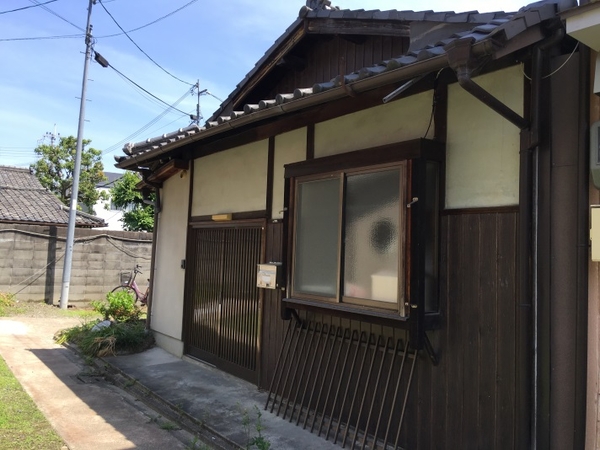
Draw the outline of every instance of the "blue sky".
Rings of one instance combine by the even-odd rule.
[[[0,0],[0,164],[26,167],[35,160],[34,148],[54,129],[62,136],[77,134],[85,45],[83,37],[22,40],[13,39],[78,35],[85,28],[88,0],[51,0],[46,5],[9,13],[3,12],[47,2],[50,0]],[[199,80],[200,86],[215,96],[203,95],[200,102],[201,112],[206,120],[221,104],[215,97],[225,99],[271,45],[297,17],[304,0],[286,0],[265,3],[255,0],[198,0],[176,13],[152,25],[129,34],[135,43],[170,74],[191,84]],[[93,140],[91,146],[104,151],[103,160],[106,171],[115,171],[113,156],[121,154],[123,143],[139,141],[190,125],[189,115],[171,111],[151,125],[168,107],[142,93],[113,70],[92,62],[88,75],[84,138]],[[107,59],[113,67],[169,105],[186,96],[177,108],[186,113],[195,113],[197,97],[189,94],[190,87],[166,73],[144,56],[126,36],[104,37],[121,31],[99,3],[92,7],[93,34],[96,39],[94,49]],[[465,11],[515,11],[529,2],[514,0],[454,0],[335,0],[333,5],[346,9]],[[127,32],[166,15],[187,4],[191,0],[104,0],[103,5]],[[143,128],[141,134],[126,139]]]

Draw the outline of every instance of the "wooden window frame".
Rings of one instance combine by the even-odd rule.
[[[423,250],[426,237],[420,229],[424,222],[423,202],[418,201],[409,208],[412,199],[425,189],[427,182],[425,178],[427,160],[439,163],[438,185],[440,197],[435,200],[441,209],[443,202],[445,144],[425,139],[409,141],[294,163],[285,167],[286,189],[286,205],[285,226],[287,235],[286,256],[288,285],[286,298],[282,299],[285,307],[295,309],[307,309],[353,319],[404,327],[419,332],[438,322],[433,314],[425,314],[424,263]],[[405,167],[404,191],[400,201],[407,200],[401,207],[401,226],[403,230],[404,248],[400,245],[398,275],[399,295],[392,309],[383,307],[379,301],[350,300],[342,296],[343,263],[342,259],[343,231],[341,227],[338,245],[338,261],[337,294],[334,300],[294,292],[293,281],[297,184],[310,179],[321,179],[336,173],[342,183],[344,174],[376,171],[391,167]],[[399,306],[404,301],[404,312]],[[439,235],[439,214],[438,210],[438,239]]]
[[[337,226],[337,256],[336,291],[333,297],[303,292],[294,288],[294,275],[296,271],[296,239],[299,233],[293,232],[293,240],[291,270],[292,275],[291,282],[291,297],[328,303],[353,305],[360,307],[394,311],[402,316],[407,316],[405,305],[407,297],[405,289],[406,285],[405,261],[407,257],[405,240],[406,232],[406,208],[399,208],[398,220],[400,225],[398,244],[398,279],[397,300],[393,302],[388,302],[366,298],[349,296],[344,294],[344,286],[345,239],[346,235],[345,212],[347,207],[346,196],[346,182],[348,177],[359,174],[368,174],[396,170],[399,174],[400,182],[398,186],[398,193],[401,203],[407,199],[407,190],[408,176],[407,161],[401,161],[381,165],[340,170],[323,174],[302,176],[294,179],[294,191],[297,195],[293,200],[295,205],[297,202],[298,188],[300,184],[329,179],[337,179],[339,184],[339,216]],[[299,218],[300,208],[295,207],[293,214],[293,226],[295,230]]]

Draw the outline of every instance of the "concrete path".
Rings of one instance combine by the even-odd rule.
[[[72,351],[54,343],[53,336],[55,332],[78,324],[80,319],[56,318],[0,318],[0,354],[25,389],[67,445],[70,450],[89,450],[162,449],[186,449],[191,441],[191,435],[183,431],[170,431],[171,424],[133,397],[107,382],[95,372],[95,367],[88,365]]]

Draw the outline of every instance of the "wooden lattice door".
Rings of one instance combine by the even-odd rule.
[[[256,286],[256,270],[261,258],[264,226],[253,224],[227,224],[227,226],[193,227],[191,231],[186,284],[184,328],[185,352],[189,355],[201,359],[235,375],[257,383],[258,342],[261,305],[260,291]]]

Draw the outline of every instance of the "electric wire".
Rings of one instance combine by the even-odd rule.
[[[571,59],[578,48],[579,47],[579,43],[578,41],[568,58],[564,61],[564,63],[552,72],[542,77],[542,79],[546,79],[553,76],[554,75],[562,69]],[[530,81],[532,80],[530,76],[529,76],[525,73],[524,69],[522,69],[522,73],[526,79]]]
[[[142,90],[141,90],[129,79],[124,75],[121,74],[117,72],[117,73],[126,83],[131,84],[137,94],[138,94],[143,98],[153,105],[160,108],[161,110],[164,109],[165,105],[162,101],[159,101]]]
[[[0,38],[0,42],[19,41],[33,41],[42,40],[65,39],[71,39],[84,37],[84,34],[79,34],[75,35],[69,35],[47,36],[30,37],[14,38]]]
[[[193,0],[175,10],[146,24],[130,30],[126,32],[131,33],[145,28],[149,26],[159,22],[169,17],[186,8],[199,0]],[[97,39],[116,37],[127,33],[121,32],[123,33],[117,33],[108,35],[98,36]]]
[[[10,13],[16,12],[24,10],[41,6],[58,1],[56,0],[49,0],[41,4],[37,4],[35,5],[18,8],[12,10],[2,11],[1,10],[0,15]]]
[[[81,31],[85,33],[85,29],[82,28],[65,18],[60,15],[49,8],[45,6],[37,0],[30,0],[30,2],[40,7],[48,12],[76,28]]]
[[[104,155],[111,153],[114,151],[119,149],[123,145],[129,142],[136,137],[148,129],[156,123],[166,115],[172,108],[180,103],[190,94],[187,91],[183,96],[174,103],[160,114],[142,127],[120,141],[106,148],[102,153]],[[184,115],[179,117],[171,123],[181,119],[183,117],[188,115],[188,113],[183,113]]]
[[[177,111],[183,114],[188,114],[188,113],[181,110],[172,106],[166,102],[150,92],[126,76],[125,75],[110,64],[108,66],[116,72],[121,76],[141,90],[152,97],[168,107],[169,108],[173,110]]]
[[[158,122],[164,115],[164,114],[149,123],[135,132],[129,137],[122,140],[118,143],[106,149],[102,154],[105,155],[111,153],[122,148],[122,146],[128,143],[133,141],[133,139],[145,131],[151,126]],[[153,132],[149,132],[149,134],[153,134],[157,131],[162,129],[180,120],[184,117],[189,117],[189,113],[178,117],[174,120],[157,129]]]
[[[112,15],[105,6],[101,0],[99,3],[105,11],[117,26],[124,34],[138,49],[140,51],[152,62],[159,68],[166,73],[175,79],[181,82],[190,86],[194,85],[179,78],[168,71],[159,64],[146,53],[128,34],[121,26]]]
[[[63,39],[67,39],[80,38],[86,36],[83,34],[75,34],[71,35],[45,36],[30,37],[16,38],[6,38],[0,39],[0,42],[15,41],[42,40]],[[127,33],[131,33],[145,28],[163,20],[184,9],[199,0],[193,0],[179,8],[163,16],[148,23],[128,31]],[[97,36],[96,39],[99,39],[115,37],[122,35],[126,33],[114,33],[116,34]],[[38,6],[35,5],[28,8]],[[109,3],[106,0],[105,3]],[[53,1],[58,1],[56,0],[50,0]]]

